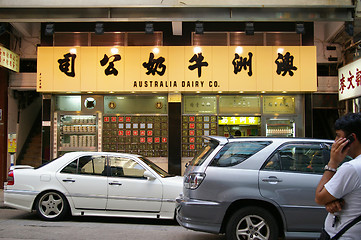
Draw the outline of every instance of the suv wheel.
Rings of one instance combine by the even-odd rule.
[[[278,239],[278,229],[275,218],[266,210],[262,208],[258,207],[249,207],[240,209],[233,214],[227,224],[226,229],[226,234],[227,240],[246,240],[261,239],[274,240]]]

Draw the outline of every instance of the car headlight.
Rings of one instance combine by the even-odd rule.
[[[185,177],[184,182],[184,186],[186,189],[190,189],[192,190],[198,188],[204,179],[206,175],[204,174],[206,173],[191,173]]]

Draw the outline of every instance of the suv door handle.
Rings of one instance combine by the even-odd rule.
[[[274,184],[280,182],[284,181],[281,179],[279,179],[275,176],[270,176],[267,178],[263,178],[262,180],[263,182],[274,183]]]

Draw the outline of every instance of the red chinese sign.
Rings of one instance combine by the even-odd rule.
[[[338,86],[339,96],[339,100],[344,100],[354,98],[361,96],[361,59],[360,59],[343,67],[339,69],[339,81]]]
[[[17,72],[19,72],[20,57],[16,54],[9,50],[1,46],[0,47],[0,66],[4,66],[4,67],[14,71]]]

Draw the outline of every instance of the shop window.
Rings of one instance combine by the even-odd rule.
[[[81,111],[81,96],[56,96],[56,110],[61,111]]]
[[[104,96],[104,113],[107,114],[167,114],[168,102],[167,96]]]
[[[219,113],[222,114],[259,114],[261,113],[261,101],[260,96],[240,96],[228,95],[230,96],[224,95],[226,96],[220,96],[219,99]]]
[[[217,112],[217,96],[184,96],[183,101],[183,113],[186,114],[216,114]]]
[[[295,96],[264,96],[263,107],[263,113],[266,114],[295,114],[296,112]]]

